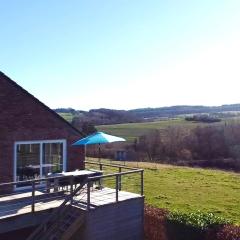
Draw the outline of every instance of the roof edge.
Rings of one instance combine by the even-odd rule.
[[[6,75],[6,74],[1,71],[0,72],[0,76],[4,77],[5,79],[15,87],[19,89],[19,90],[23,92],[33,99],[35,102],[39,104],[43,107],[48,111],[51,113],[61,121],[63,122],[71,128],[76,132],[82,136],[84,137],[86,135],[84,134],[76,128],[70,123],[67,121],[57,113],[42,102],[37,98],[22,87],[13,80]]]

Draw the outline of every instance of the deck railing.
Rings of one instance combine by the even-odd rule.
[[[128,175],[128,176],[134,174],[135,176],[138,174],[140,175],[140,179],[136,180],[139,181],[137,184],[140,185],[140,193],[143,197],[144,193],[144,174],[143,176],[144,170],[142,169],[135,168],[129,167],[124,165],[107,163],[92,161],[85,161],[85,165],[91,165],[98,166],[99,170],[104,172],[104,167],[111,168],[105,172],[114,171],[111,169],[117,169],[117,172],[115,173],[106,174],[97,178],[103,179],[107,177],[114,177],[116,178],[116,182],[115,186],[116,194],[117,196],[118,191],[121,191],[122,189],[122,177]],[[131,183],[127,183],[128,185]]]
[[[49,202],[57,200],[61,200],[59,206],[67,197],[76,202],[80,200],[73,194],[79,185],[75,180],[74,176],[56,176],[52,177],[15,182],[4,183],[0,184],[0,217],[6,215],[10,215],[20,210],[24,212],[35,212],[37,207],[41,207],[42,210],[45,205],[46,210]],[[143,176],[143,170],[115,164],[110,164],[98,162],[86,161],[84,164],[94,166],[92,165],[98,166],[99,170],[104,174],[99,176],[87,177],[83,189],[85,190],[80,193],[86,196],[81,198],[81,204],[85,205],[87,210],[90,210],[93,203],[91,198],[98,190],[101,196],[98,201],[102,201],[105,193],[105,201],[108,194],[112,202],[118,202],[120,196],[119,192],[121,191],[132,192],[126,188],[130,186],[137,190],[142,197],[144,193]],[[103,171],[105,167],[116,169],[117,172],[113,173],[106,173]],[[28,187],[28,189],[13,191],[19,185]],[[64,178],[64,181],[68,180],[69,184],[62,186],[58,185]],[[108,192],[100,191],[107,188],[113,190]],[[130,184],[131,180],[134,180],[132,186]],[[126,177],[125,181],[122,180]],[[97,188],[93,188],[94,185]]]

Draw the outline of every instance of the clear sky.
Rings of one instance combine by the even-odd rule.
[[[50,107],[71,107],[84,110],[101,107],[119,109],[128,109],[144,107],[155,107],[186,104],[191,105],[217,105],[233,103],[240,103],[240,0],[105,0],[42,0],[38,1],[28,0],[0,0],[0,70],[6,74]]]

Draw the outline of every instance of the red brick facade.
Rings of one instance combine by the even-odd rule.
[[[0,183],[13,181],[14,173],[14,142],[19,141],[49,140],[62,139],[66,139],[67,145],[67,170],[84,169],[84,148],[71,146],[73,142],[82,137],[81,133],[75,129],[67,122],[46,106],[2,73],[0,71],[0,152]]]

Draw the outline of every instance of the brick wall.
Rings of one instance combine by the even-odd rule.
[[[13,181],[14,151],[14,141],[21,141],[44,140],[66,139],[67,143],[67,170],[84,169],[84,148],[71,146],[72,143],[79,139],[81,135],[78,131],[71,127],[68,123],[61,119],[53,112],[35,98],[5,76],[0,71],[0,148],[0,182],[6,182]]]

